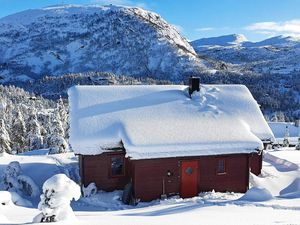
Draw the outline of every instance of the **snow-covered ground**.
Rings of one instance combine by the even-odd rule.
[[[273,150],[266,153],[264,157],[263,172],[261,177],[251,176],[251,189],[246,194],[236,193],[214,193],[216,192],[201,193],[196,197],[187,199],[183,199],[176,197],[164,200],[156,200],[149,203],[140,203],[136,206],[129,206],[122,204],[119,198],[122,192],[118,191],[108,193],[100,191],[95,195],[91,197],[83,198],[76,202],[72,202],[72,206],[78,221],[71,221],[72,224],[141,224],[145,225],[150,224],[164,224],[168,223],[177,224],[294,224],[300,224],[300,152],[290,148],[285,149]],[[10,161],[19,161],[22,167],[23,173],[34,179],[41,189],[43,182],[54,174],[61,173],[65,173],[77,181],[76,157],[71,153],[56,155],[47,155],[45,150],[34,151],[29,154],[16,156],[9,156],[7,155],[0,157],[0,174],[2,174],[5,167]],[[25,207],[17,206],[12,203],[7,205],[0,205],[0,224],[22,224],[27,223],[31,224],[33,218],[41,212],[37,209],[38,199],[33,199],[27,198],[33,202],[33,207]],[[58,222],[57,224],[70,224],[70,222]]]

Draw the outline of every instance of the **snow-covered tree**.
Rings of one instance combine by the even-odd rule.
[[[275,112],[272,117],[271,120],[273,122],[285,122],[285,116],[283,112],[281,111],[277,112]]]
[[[26,144],[26,126],[24,121],[23,116],[20,111],[18,107],[16,111],[16,116],[14,120],[12,125],[12,129],[13,135],[12,134],[13,150],[17,153],[24,152],[24,151]]]
[[[66,107],[62,98],[60,97],[57,104],[57,109],[60,119],[62,127],[64,131],[64,137],[68,139],[69,137],[68,138],[69,131],[68,133],[69,127],[69,120],[68,111]]]
[[[59,136],[53,135],[51,138],[51,145],[49,151],[50,154],[55,154],[68,152],[69,148],[69,146],[65,139],[61,136]]]
[[[52,126],[50,128],[50,138],[48,138],[50,150],[49,152],[53,154],[59,153],[63,153],[68,151],[68,144],[64,137],[65,137],[65,131],[63,128],[63,124],[62,126],[60,115],[58,110],[55,110],[53,114],[51,122]]]
[[[38,187],[32,179],[28,176],[23,174],[21,168],[20,163],[16,161],[11,161],[5,169],[1,180],[3,181],[2,185],[5,190],[14,191],[20,194],[24,194],[28,196],[36,196],[40,193]]]
[[[80,192],[80,188],[75,182],[70,179],[64,174],[57,174],[47,180],[43,185],[43,192],[41,196],[40,195],[41,201],[39,202],[38,209],[42,212],[34,218],[33,222],[37,223],[42,222],[53,222],[71,220],[77,219],[76,218],[70,206],[71,199],[78,200],[81,194]]]
[[[37,119],[37,113],[35,108],[34,107],[31,111],[30,115],[29,115],[27,128],[28,130],[27,140],[29,148],[29,150],[38,149],[42,147],[43,145],[43,139],[41,133],[41,129],[39,123]]]
[[[10,153],[11,153],[11,142],[9,134],[6,129],[4,122],[4,120],[2,119],[0,119],[0,154],[5,153],[3,152]]]

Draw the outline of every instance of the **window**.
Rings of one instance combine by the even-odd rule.
[[[224,174],[226,173],[225,160],[226,159],[218,159],[217,164],[217,169],[216,167],[217,174],[221,175],[219,174]]]
[[[188,167],[185,171],[185,172],[187,175],[191,175],[193,172],[193,171],[192,167]]]
[[[111,176],[119,176],[124,175],[124,157],[122,156],[112,156],[111,159]]]

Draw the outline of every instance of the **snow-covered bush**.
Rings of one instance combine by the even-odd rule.
[[[11,161],[7,166],[4,171],[3,178],[3,183],[4,187],[6,190],[17,189],[19,188],[19,184],[17,178],[20,175],[21,171],[21,167],[19,163],[20,162],[15,161]]]
[[[39,194],[39,190],[38,187],[33,180],[29,177],[25,175],[20,175],[16,178],[18,179],[19,186],[23,192],[24,193],[29,196],[37,196]]]
[[[50,145],[49,154],[55,154],[68,152],[69,148],[68,144],[64,138],[61,136],[57,136],[55,135],[50,138]]]
[[[48,179],[43,185],[43,192],[40,196],[41,200],[38,206],[38,210],[43,211],[33,219],[33,222],[53,222],[67,220],[72,220],[76,218],[70,206],[71,199],[78,200],[81,194],[79,186],[75,182],[70,179],[64,174],[57,174]]]
[[[97,188],[95,183],[91,183],[86,187],[82,186],[82,189],[83,197],[90,197],[96,194],[97,192]]]
[[[5,168],[2,179],[4,188],[5,190],[14,191],[18,193],[24,194],[31,197],[39,195],[39,191],[38,187],[33,180],[29,177],[23,174],[19,162],[15,161],[9,163],[7,167]]]

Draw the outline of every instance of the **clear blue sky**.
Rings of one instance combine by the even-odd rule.
[[[254,41],[277,35],[291,35],[300,36],[300,0],[206,0],[0,0],[0,17],[2,17],[20,11],[32,8],[38,8],[46,6],[64,3],[65,4],[89,4],[93,3],[102,4],[113,4],[137,6],[159,13],[162,17],[170,23],[176,25],[188,39],[193,40],[204,37],[218,36],[226,34],[239,33],[243,34],[250,40]]]

